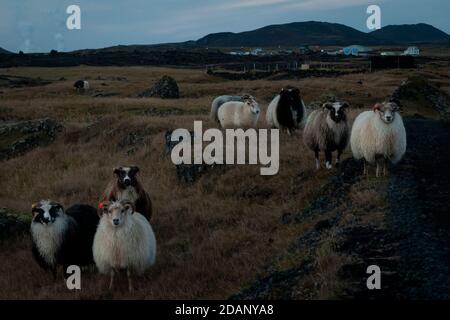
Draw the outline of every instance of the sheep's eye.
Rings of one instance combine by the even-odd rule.
[[[125,211],[125,209],[122,209],[121,212],[124,213]]]

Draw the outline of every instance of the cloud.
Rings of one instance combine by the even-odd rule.
[[[290,9],[290,10],[294,9],[317,10],[325,10],[342,8],[349,7],[375,4],[380,2],[384,0],[373,1],[375,0],[298,0],[288,4],[283,7],[286,9]]]
[[[216,9],[223,10],[232,10],[244,8],[257,7],[267,6],[278,5],[284,3],[288,3],[294,1],[292,0],[240,0],[242,1],[230,2],[217,6]]]

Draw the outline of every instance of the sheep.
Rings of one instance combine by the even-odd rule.
[[[258,104],[254,98],[250,96],[242,101],[231,101],[227,102],[220,106],[218,113],[218,117],[220,124],[222,128],[255,128],[260,114],[260,109]]]
[[[135,211],[133,202],[126,200],[119,201],[105,202],[100,205],[103,213],[95,236],[92,249],[95,263],[100,273],[110,275],[109,290],[113,289],[115,273],[120,270],[126,269],[127,273],[129,291],[133,291],[132,278],[132,274],[141,275],[151,266],[155,263],[156,249],[156,240],[151,226],[144,216]]]
[[[353,156],[357,160],[364,159],[364,175],[368,174],[367,166],[366,162],[370,164],[376,163],[376,176],[380,177],[380,165],[382,162],[383,170],[383,175],[386,175],[386,160],[388,160],[393,164],[399,163],[405,153],[407,144],[406,137],[406,133],[402,118],[398,112],[400,107],[398,101],[392,99],[382,103],[378,103],[373,106],[372,111],[365,111],[358,115],[354,122],[351,134],[350,143]]]
[[[79,80],[75,82],[74,85],[73,85],[76,90],[79,91],[89,90],[90,86],[88,81],[84,80]]]
[[[294,130],[301,127],[306,117],[306,108],[302,99],[298,88],[291,88],[285,89],[283,88],[279,94],[272,100],[268,107],[266,115],[266,122],[270,128],[286,129],[289,135]]]
[[[349,128],[346,111],[349,105],[345,102],[328,102],[324,104],[322,109],[313,111],[307,119],[303,135],[304,142],[315,154],[316,169],[320,169],[319,154],[320,151],[324,151],[326,160],[326,169],[332,169],[332,152],[337,150],[336,166],[339,165],[341,154],[348,144],[349,136]]]
[[[84,266],[93,265],[94,263],[92,252],[92,246],[94,237],[99,220],[96,209],[88,205],[83,205],[79,204],[72,206],[65,211],[61,205],[55,202],[48,200],[42,200],[32,206],[32,212],[33,216],[30,229],[32,242],[32,254],[37,263],[45,270],[52,272],[54,279],[56,279],[57,267],[62,264],[64,270],[64,277],[66,277],[67,267],[71,265]]]
[[[218,110],[220,106],[227,102],[232,101],[242,101],[251,96],[247,95],[240,96],[238,95],[223,95],[215,98],[212,102],[211,107],[211,111],[210,115],[211,119],[215,122],[219,122],[218,114]]]
[[[152,202],[148,193],[146,192],[136,176],[140,169],[136,166],[121,166],[113,169],[113,173],[117,177],[109,183],[101,197],[100,202],[106,201],[127,199],[133,202],[136,210],[142,214],[150,221],[152,214]]]

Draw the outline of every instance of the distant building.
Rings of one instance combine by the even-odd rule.
[[[302,64],[301,66],[301,70],[309,70],[310,69],[310,65],[308,64]]]
[[[328,51],[322,50],[322,54],[324,55],[333,56],[337,56],[342,54],[343,53],[342,50],[336,51]]]
[[[249,55],[252,53],[248,51],[243,52],[245,51],[231,51],[233,52],[228,52],[228,54],[233,55],[244,56]]]
[[[398,56],[402,54],[401,52],[391,51],[384,51],[386,52],[381,52],[380,55],[383,56]]]
[[[403,55],[414,56],[418,56],[420,55],[420,51],[418,47],[412,46],[410,47],[408,47],[403,53]]]
[[[251,51],[252,56],[253,55],[262,55],[263,53],[263,49],[261,48],[257,48]]]
[[[342,53],[347,56],[351,55],[355,56],[366,55],[371,52],[372,52],[372,49],[369,48],[364,46],[358,45],[351,45],[353,46],[349,46],[342,49]]]
[[[309,54],[313,51],[308,47],[310,46],[299,46],[298,49],[300,54]]]

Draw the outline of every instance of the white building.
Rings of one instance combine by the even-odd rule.
[[[263,49],[261,48],[257,48],[251,51],[252,56],[253,55],[262,55],[263,53]]]
[[[415,56],[419,56],[420,55],[420,51],[418,47],[412,46],[410,47],[408,47],[403,53],[403,55]]]

